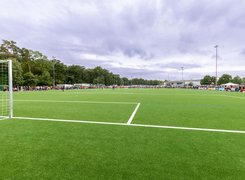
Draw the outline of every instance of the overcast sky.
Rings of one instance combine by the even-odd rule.
[[[50,57],[55,56],[66,64],[78,64],[87,67],[101,66],[113,72],[130,78],[141,77],[149,79],[169,79],[174,80],[181,79],[181,67],[184,67],[184,79],[198,79],[207,74],[215,75],[215,50],[214,45],[219,44],[218,74],[228,73],[245,77],[245,0],[239,0],[169,0],[72,0],[0,0],[0,39],[15,40],[18,46],[40,51]]]

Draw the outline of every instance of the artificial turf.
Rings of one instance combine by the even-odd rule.
[[[0,179],[245,179],[245,134],[194,131],[125,126],[57,122],[20,120],[0,120]],[[132,123],[138,124],[171,125],[194,127],[245,130],[244,117],[245,94],[187,90],[169,89],[118,89],[116,90],[92,90],[72,91],[22,92],[14,94],[14,110],[15,116],[40,117],[68,119],[79,119],[80,116],[74,118],[75,114],[81,114],[81,120],[85,118],[92,121],[101,119],[112,122],[126,122],[136,105],[126,104],[101,104],[57,103],[38,103],[19,100],[89,101],[141,102],[141,105]],[[119,121],[114,121],[117,116]]]
[[[58,102],[44,102],[46,101],[38,102],[18,102],[18,100],[15,104],[15,116],[28,117],[51,118],[57,119],[80,120],[98,121],[109,122],[123,122],[127,121],[133,111],[133,110],[136,105],[130,104],[105,104],[101,103],[101,104],[97,103],[93,104],[94,103],[80,103]]]
[[[136,105],[137,104],[106,104],[72,103],[72,101],[124,102],[135,103],[140,102],[141,104],[132,123],[141,124],[161,125],[204,128],[226,129],[239,130],[245,130],[245,110],[245,93],[237,93],[215,92],[192,90],[166,89],[125,89],[107,90],[103,90],[91,90],[69,91],[64,92],[60,91],[28,92],[16,93],[14,97],[15,101],[14,112],[15,116],[28,117],[35,117],[80,120],[114,122],[127,122]],[[35,100],[47,100],[47,102],[35,102]],[[70,102],[59,103],[55,101],[68,101]],[[26,100],[24,101],[17,101],[19,100]]]

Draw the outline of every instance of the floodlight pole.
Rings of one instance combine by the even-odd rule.
[[[217,85],[217,75],[218,77],[217,72],[217,67],[218,53],[218,45],[215,45],[214,47],[216,50],[216,75],[215,84],[215,88]]]

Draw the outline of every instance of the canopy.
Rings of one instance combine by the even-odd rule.
[[[227,84],[222,84],[222,86],[238,86],[238,84],[232,83],[225,83]]]

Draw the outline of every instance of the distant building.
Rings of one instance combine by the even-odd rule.
[[[66,88],[64,89],[71,88],[74,86],[72,84],[57,84],[56,86],[60,88]]]
[[[178,88],[188,86],[191,84],[194,86],[199,86],[201,85],[200,81],[201,83],[201,80],[182,80],[184,81],[180,80],[175,80],[177,81],[169,81],[165,84],[169,87],[171,87]]]
[[[91,87],[93,85],[91,84],[86,83],[83,83],[79,84],[74,84],[74,87],[80,87],[78,88],[83,87]]]

